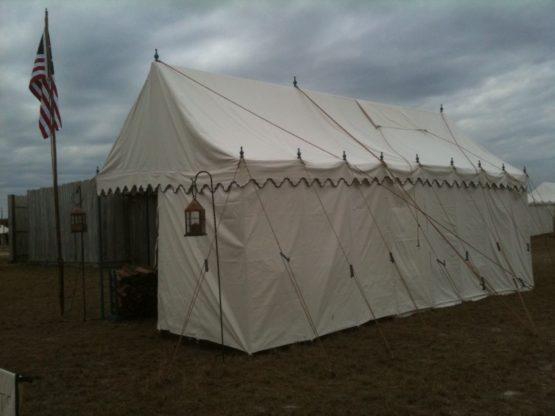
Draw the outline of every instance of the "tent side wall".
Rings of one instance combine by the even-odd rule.
[[[555,232],[555,204],[530,204],[528,210],[529,208],[529,213],[531,225],[531,235],[538,235]]]
[[[519,229],[525,198],[521,193],[504,189],[441,187],[416,184],[405,186],[410,197],[443,226],[441,235],[424,216],[391,191],[399,188],[387,183],[382,185],[363,183],[308,186],[305,180],[296,186],[284,185],[279,188],[269,184],[259,189],[252,183],[241,188],[233,187],[229,193],[216,192],[218,216],[223,212],[219,233],[225,344],[250,353],[304,340],[361,324],[375,318],[404,314],[427,308],[446,306],[496,293],[508,293],[532,287],[533,282],[527,232]],[[209,250],[213,235],[212,221],[208,221],[208,237],[183,238],[183,209],[191,198],[182,192],[159,191],[159,329],[220,343],[218,292],[214,249]],[[205,194],[198,198],[208,211],[210,204]],[[208,258],[209,272],[203,273],[204,258]],[[523,284],[515,285],[515,275],[522,279]],[[198,279],[202,282],[195,298]]]
[[[528,198],[529,208],[529,214],[531,222],[531,235],[537,235],[551,233],[555,231],[555,183],[547,182],[543,182],[529,194]]]

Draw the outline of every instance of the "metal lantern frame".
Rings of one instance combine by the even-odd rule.
[[[81,186],[79,185],[72,196],[72,199],[75,205],[70,212],[70,229],[72,234],[80,234],[81,267],[82,294],[83,302],[83,321],[86,321],[87,317],[86,294],[86,290],[84,264],[84,259],[85,255],[84,250],[84,238],[83,234],[87,231],[87,217],[86,212],[82,209],[83,199]],[[78,201],[73,200],[76,195],[78,197]]]
[[[87,231],[87,220],[85,211],[83,211],[81,207],[77,206],[77,207],[72,208],[70,215],[71,223],[71,233],[82,233]]]
[[[197,200],[194,193],[192,202],[186,207],[184,212],[185,222],[185,237],[191,237],[202,236],[206,235],[206,214],[205,210],[202,206]]]
[[[208,175],[210,180],[210,189],[212,204],[212,209],[214,229],[214,237],[216,254],[218,289],[220,324],[220,328],[222,355],[222,361],[224,358],[224,347],[223,318],[222,302],[221,279],[218,241],[216,213],[215,206],[213,179],[212,175],[207,171],[202,170],[198,172],[194,177],[192,181],[192,193],[193,199],[190,204],[186,207],[184,212],[185,222],[185,237],[193,237],[206,235],[206,215],[205,210],[196,198],[198,193],[197,184],[198,177],[202,174]]]

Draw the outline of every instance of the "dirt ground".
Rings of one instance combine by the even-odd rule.
[[[56,268],[6,263],[6,257],[0,257],[0,367],[39,378],[23,387],[21,415],[453,415],[555,415],[555,235],[534,238],[533,251],[536,289],[522,295],[537,328],[538,335],[532,335],[518,295],[499,296],[444,309],[427,311],[407,318],[385,320],[325,337],[319,342],[295,345],[250,356],[227,349],[223,364],[218,346],[185,340],[173,358],[178,338],[157,333],[155,319],[121,322],[98,319],[98,270],[87,268],[88,321],[83,323],[79,268],[66,268],[66,301],[70,311],[61,319],[58,308]],[[391,346],[393,357],[387,355],[378,327],[382,330]]]

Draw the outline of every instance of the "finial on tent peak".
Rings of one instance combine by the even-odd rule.
[[[244,153],[242,145],[240,148],[240,159],[244,159]]]
[[[293,78],[293,84],[294,88],[298,88],[298,83],[295,75]]]
[[[297,151],[297,159],[301,160],[302,159],[301,154],[300,148],[298,148]]]
[[[416,154],[416,162],[419,166],[420,165],[420,161],[419,156],[420,155]]]
[[[453,157],[451,157],[450,164],[453,168],[454,166],[454,161]]]
[[[157,49],[155,49],[155,51],[154,58],[156,62],[159,62],[159,55]]]
[[[505,172],[506,170],[504,162],[502,165],[502,171]]]
[[[100,174],[99,173],[99,166],[96,166],[96,175]]]
[[[528,176],[526,166],[524,166],[523,169],[523,173],[527,176]]]
[[[440,113],[443,113],[444,109],[443,104],[440,104]]]
[[[380,161],[383,162],[384,161],[384,157],[383,152],[380,152]]]
[[[482,165],[480,160],[478,160],[478,166],[481,170],[482,169]]]
[[[345,162],[347,159],[346,153],[347,152],[343,151],[342,157]]]

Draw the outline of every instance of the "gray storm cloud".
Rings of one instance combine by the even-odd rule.
[[[113,2],[16,1],[4,0],[0,6],[0,206],[6,207],[6,195],[51,185],[49,143],[41,138],[37,130],[38,103],[28,90],[30,72],[43,25],[44,6],[50,9],[50,28],[63,123],[58,139],[60,183],[93,176],[96,166],[102,165],[147,75],[155,47],[164,60],[176,65],[288,85],[294,73],[304,88],[437,111],[442,102],[449,117],[480,144],[519,168],[526,165],[535,183],[555,179],[555,2],[465,2],[443,1],[403,2],[267,2],[252,4],[246,1],[178,2],[117,1]]]

